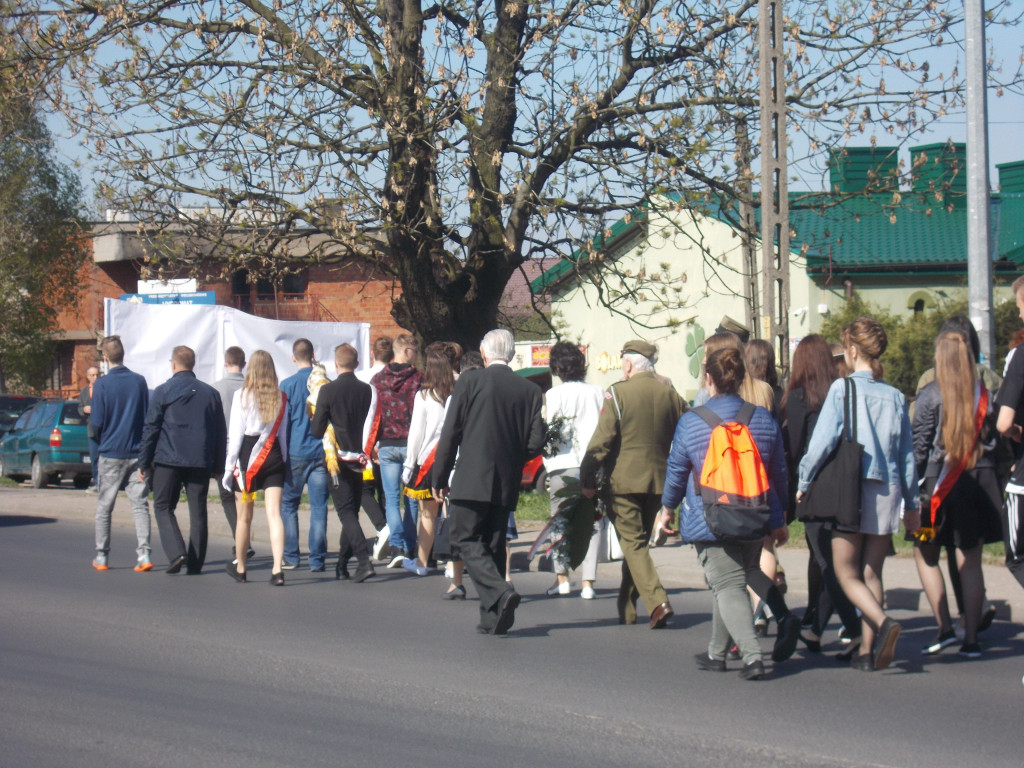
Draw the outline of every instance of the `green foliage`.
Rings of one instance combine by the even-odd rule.
[[[46,382],[52,346],[50,335],[55,329],[59,312],[77,301],[81,287],[77,274],[89,255],[79,218],[80,185],[76,175],[55,161],[51,136],[31,101],[0,86],[0,217],[0,393],[11,383],[19,389],[36,389]]]
[[[915,396],[918,382],[922,373],[934,366],[934,340],[943,322],[949,317],[968,314],[966,299],[945,300],[934,308],[907,318],[900,317],[864,301],[856,293],[841,311],[830,315],[822,325],[820,333],[828,341],[838,341],[843,327],[862,315],[871,316],[885,328],[888,339],[887,349],[881,358],[884,368],[886,381],[899,389],[907,396]],[[994,313],[996,347],[995,362],[989,366],[997,372],[1001,372],[1012,336],[1021,326],[1015,302],[1007,301],[996,306]]]

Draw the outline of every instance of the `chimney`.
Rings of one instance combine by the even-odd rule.
[[[829,158],[830,189],[833,193],[846,194],[866,191],[872,193],[890,193],[896,190],[898,185],[898,160],[897,147],[885,146],[850,147],[829,149]]]
[[[951,204],[957,208],[966,207],[966,144],[962,143],[945,142],[926,145],[911,149],[912,192],[919,194],[930,202],[940,202],[944,206]]]

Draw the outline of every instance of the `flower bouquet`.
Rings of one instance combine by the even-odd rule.
[[[603,517],[603,504],[597,500],[602,497],[600,492],[591,500],[582,495],[579,479],[566,477],[564,486],[553,495],[560,500],[556,511],[537,538],[527,557],[531,560],[547,542],[547,552],[554,563],[569,570],[577,568],[585,559],[596,523]]]

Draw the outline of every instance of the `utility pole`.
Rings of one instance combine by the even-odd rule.
[[[750,144],[746,117],[737,116],[736,127],[740,198],[738,206],[742,257],[743,293],[746,305],[746,325],[753,333],[757,329],[760,315],[759,304],[758,275],[759,271],[755,245],[756,227],[752,184]]]
[[[987,113],[985,23],[984,0],[965,0],[967,149],[968,314],[980,338],[983,362],[991,367],[994,360],[994,329],[992,306],[992,254],[990,242],[989,211],[989,158],[987,138]]]
[[[786,116],[782,22],[782,0],[759,0],[760,151],[761,169],[761,244],[763,275],[762,327],[752,329],[755,335],[768,339],[775,346],[778,365],[785,371],[789,366],[789,311],[790,299]]]

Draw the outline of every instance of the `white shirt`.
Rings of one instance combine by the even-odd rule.
[[[567,420],[562,433],[564,438],[556,455],[550,458],[545,457],[543,463],[547,471],[577,468],[581,465],[588,444],[597,426],[598,420],[604,401],[604,391],[598,386],[579,381],[564,383],[554,387],[545,394],[546,419],[549,423],[557,417],[561,417]]]
[[[238,461],[244,435],[255,436],[270,432],[273,426],[273,422],[263,422],[254,397],[251,403],[244,390],[240,389],[234,393],[232,400],[231,413],[228,429],[228,441],[225,468],[227,472],[233,471]],[[287,461],[287,429],[278,428],[277,437],[283,458]]]
[[[382,370],[386,364],[383,363],[376,363],[369,368],[358,371],[355,372],[355,375],[359,380],[369,384],[372,377]]]
[[[420,390],[415,397],[409,430],[407,445],[407,454],[404,464],[406,469],[411,470],[415,465],[424,463],[439,439],[445,416],[445,403],[439,403],[427,390]]]

